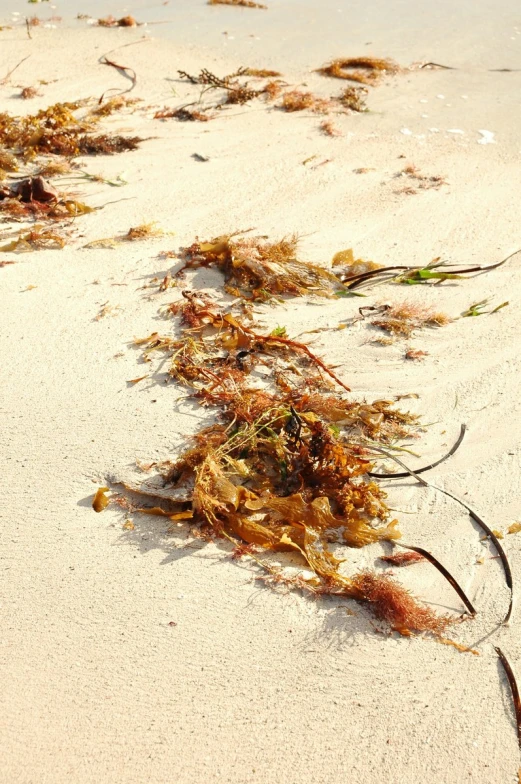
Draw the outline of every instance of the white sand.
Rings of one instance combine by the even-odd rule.
[[[479,648],[479,658],[426,640],[377,635],[365,609],[344,601],[311,602],[297,594],[282,596],[256,582],[249,564],[232,562],[224,545],[185,547],[185,533],[168,537],[160,519],[136,515],[134,532],[121,529],[126,517],[113,508],[96,516],[90,506],[93,492],[108,474],[128,471],[134,460],[170,457],[211,414],[178,399],[185,392],[164,382],[164,367],[135,387],[125,382],[147,372],[131,338],[171,328],[157,313],[175,294],[144,286],[169,267],[156,254],[228,231],[252,227],[273,238],[299,232],[302,258],[325,263],[342,247],[382,263],[426,263],[436,256],[469,264],[494,262],[521,246],[518,199],[521,73],[489,73],[485,69],[520,66],[516,6],[484,4],[478,22],[472,4],[456,12],[453,2],[415,13],[405,34],[357,6],[353,24],[342,27],[316,12],[318,29],[331,29],[332,39],[314,40],[310,26],[283,46],[272,28],[268,44],[249,48],[247,38],[296,6],[274,2],[266,13],[196,7],[197,19],[213,13],[212,34],[204,47],[199,31],[177,29],[167,39],[144,42],[117,52],[117,60],[138,72],[137,94],[149,107],[180,105],[194,90],[175,80],[177,68],[227,73],[241,65],[280,68],[292,83],[306,82],[313,90],[338,92],[343,85],[308,73],[331,56],[364,53],[395,57],[405,64],[421,58],[456,65],[462,70],[411,73],[388,80],[369,94],[371,114],[335,118],[345,135],[337,140],[321,136],[315,115],[289,116],[258,104],[232,109],[208,124],[153,121],[154,108],[108,119],[106,127],[151,137],[138,152],[88,161],[88,171],[128,180],[122,189],[82,182],[73,186],[90,205],[126,198],[76,222],[74,241],[64,250],[0,256],[18,263],[0,269],[1,449],[3,472],[1,587],[2,610],[0,716],[2,781],[23,784],[258,782],[262,784],[473,782],[500,784],[517,781],[519,757],[511,700],[492,645],[500,644],[521,676],[518,612],[510,628],[495,629],[509,603],[501,566],[463,510],[438,493],[408,484],[390,491],[405,540],[431,549],[460,580],[480,614],[454,631],[453,638]],[[455,317],[478,300],[511,304],[495,315],[463,320],[392,346],[373,346],[365,326],[314,336],[313,348],[338,369],[359,398],[418,393],[420,398],[402,401],[431,424],[418,445],[424,463],[444,453],[465,421],[469,434],[457,455],[430,475],[431,481],[467,498],[494,527],[504,530],[520,516],[520,256],[491,274],[436,288],[376,288],[363,302],[419,300]],[[35,30],[30,42],[21,29],[1,32],[0,76],[28,53],[32,56],[0,90],[0,109],[18,113],[124,86],[122,77],[96,60],[104,51],[140,38],[143,30],[80,30]],[[285,308],[259,308],[267,329],[283,323],[293,335],[313,326],[333,325],[357,313],[360,299],[321,303],[290,302]],[[399,573],[400,579],[435,606],[461,612],[459,601],[435,570],[426,564]],[[81,245],[153,219],[176,236],[104,250],[83,250]],[[405,182],[393,177],[409,162],[428,174],[445,174],[450,185],[412,195],[395,193]],[[23,103],[14,86],[35,84],[38,79],[58,80],[42,88],[45,96]],[[517,581],[521,573],[520,534],[504,539]],[[381,547],[346,552],[350,564],[373,566]],[[221,279],[216,273],[199,272],[187,282],[212,289]],[[423,364],[403,361],[404,344],[430,352]],[[106,302],[116,308],[111,316],[94,320]],[[495,144],[479,144],[484,129],[493,132]],[[233,22],[237,45],[221,35]],[[210,157],[206,164],[193,160],[193,152]]]

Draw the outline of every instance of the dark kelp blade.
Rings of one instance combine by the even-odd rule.
[[[422,556],[435,566],[451,585],[461,599],[472,616],[476,616],[476,611],[472,604],[461,587],[447,569],[429,552],[423,548],[404,544],[397,541],[398,545],[414,552]]]
[[[415,470],[414,474],[420,474],[436,467],[451,457],[457,450],[463,441],[466,431],[466,424],[461,424],[460,434],[456,442],[446,454],[438,460],[428,465]],[[387,473],[385,474],[373,472],[369,472],[369,476],[376,478],[395,479],[405,478],[411,474],[407,471],[407,472],[392,473],[392,474]]]
[[[505,655],[499,647],[495,646],[495,648],[503,667],[508,680],[512,695],[514,706],[517,728],[518,742],[521,748],[521,701],[515,676],[511,667]]]

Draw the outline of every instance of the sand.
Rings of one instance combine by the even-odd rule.
[[[2,504],[0,729],[2,737],[2,781],[20,784],[105,782],[315,784],[345,782],[516,782],[519,756],[511,699],[493,647],[499,643],[521,675],[518,610],[509,628],[497,628],[509,602],[501,567],[462,508],[435,491],[405,482],[389,491],[405,540],[431,549],[458,578],[480,612],[475,620],[457,628],[453,638],[479,649],[479,658],[427,640],[378,634],[367,611],[354,603],[281,595],[258,582],[249,562],[232,562],[227,545],[191,543],[184,529],[169,537],[160,519],[136,515],[134,531],[123,530],[126,515],[111,507],[99,516],[91,510],[92,495],[108,476],[130,475],[135,461],[171,457],[211,415],[181,399],[184,391],[165,383],[165,366],[153,365],[151,378],[134,386],[126,382],[148,372],[131,340],[170,327],[158,311],[176,295],[153,284],[171,265],[157,255],[224,232],[253,227],[272,238],[299,233],[302,258],[325,264],[343,247],[382,263],[424,264],[437,256],[463,263],[493,263],[521,246],[517,193],[521,151],[518,134],[520,73],[490,73],[487,69],[519,67],[520,25],[514,4],[475,4],[349,9],[340,3],[301,7],[302,24],[291,24],[297,3],[274,2],[267,12],[177,6],[167,13],[177,25],[104,31],[80,24],[35,29],[29,41],[21,28],[1,32],[0,75],[31,54],[0,92],[0,110],[16,114],[128,85],[119,74],[97,62],[101,54],[130,42],[116,57],[139,74],[134,94],[145,102],[135,113],[108,119],[105,127],[150,137],[137,152],[86,161],[88,172],[126,179],[124,188],[80,181],[69,185],[84,201],[104,208],[78,220],[68,248],[0,257],[17,263],[0,269],[0,306]],[[309,336],[314,350],[337,368],[357,397],[370,399],[416,393],[401,404],[420,414],[427,426],[410,461],[415,466],[444,454],[466,422],[469,435],[456,455],[429,475],[432,482],[462,496],[500,531],[520,517],[519,354],[521,255],[491,274],[435,288],[378,287],[362,304],[410,300],[427,304],[455,318],[449,326],[388,346],[374,345],[365,326]],[[394,57],[405,66],[420,58],[457,66],[460,70],[412,72],[387,80],[369,95],[370,114],[334,118],[344,135],[333,139],[320,134],[318,118],[309,113],[290,116],[257,103],[229,110],[208,124],[152,120],[157,107],[180,105],[193,91],[177,80],[177,68],[227,73],[242,65],[279,68],[290,82],[327,94],[331,84],[310,71],[332,57],[360,53]],[[258,309],[266,330],[283,323],[292,335],[320,326],[332,326],[356,313],[361,301],[345,299],[326,303],[295,302]],[[456,597],[435,570],[424,564],[399,573],[400,579],[436,608],[463,611]],[[84,244],[152,219],[173,235],[110,249],[84,249]],[[448,180],[442,188],[406,195],[398,173],[409,163]],[[511,304],[494,315],[459,320],[464,309],[483,299]],[[503,539],[517,581],[521,573],[520,533]],[[374,566],[381,547],[346,552],[350,566]],[[221,280],[217,273],[196,272],[187,283],[213,291]],[[32,85],[46,79],[42,97],[22,103],[17,85]],[[428,352],[424,362],[405,362],[403,349],[410,345]],[[97,3],[92,13],[119,12]],[[483,129],[494,133],[493,143],[483,144]],[[52,12],[46,6],[32,6],[43,18]],[[148,19],[146,8],[135,8],[137,18]]]

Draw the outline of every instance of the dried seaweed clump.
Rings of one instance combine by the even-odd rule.
[[[337,59],[316,71],[323,75],[347,80],[369,85],[374,85],[386,74],[395,74],[399,72],[400,68],[397,63],[389,59],[382,59],[370,57],[359,57],[355,58]]]
[[[284,93],[281,103],[281,108],[287,112],[295,112],[307,109],[320,114],[324,114],[330,111],[332,107],[332,103],[331,99],[319,97],[310,92],[304,92],[296,89]]]
[[[159,237],[164,235],[163,230],[157,227],[155,222],[149,222],[151,223],[141,224],[135,227],[131,227],[127,233],[122,238],[128,241],[140,241],[155,237]]]
[[[21,89],[20,98],[24,100],[28,100],[41,95],[41,92],[36,88],[32,86],[28,86]]]
[[[448,615],[441,616],[426,606],[421,604],[407,591],[387,574],[375,574],[367,571],[355,576],[353,583],[359,589],[364,600],[370,603],[371,608],[376,617],[387,622],[395,630],[406,635],[412,630],[430,631],[437,635],[442,634],[453,621]]]
[[[51,220],[59,220],[90,212],[94,210],[83,203],[70,198],[65,194],[61,194],[40,176],[35,176],[23,180],[11,187],[0,187],[0,212],[14,220],[25,220],[30,217],[37,218],[45,218]]]
[[[341,561],[331,549],[331,544],[359,547],[382,540],[391,541],[398,538],[397,521],[391,518],[382,489],[368,477],[372,462],[370,446],[363,444],[362,433],[380,440],[389,437],[384,428],[392,416],[405,417],[384,401],[371,404],[350,402],[339,392],[309,392],[313,380],[330,386],[332,379],[345,389],[345,385],[305,346],[280,335],[280,329],[264,336],[229,311],[218,308],[208,296],[183,291],[183,299],[170,308],[185,328],[179,338],[151,335],[140,342],[149,360],[153,351],[166,351],[171,355],[170,375],[190,388],[194,397],[203,405],[217,406],[221,415],[217,422],[194,436],[194,445],[176,460],[163,464],[161,493],[150,487],[140,490],[156,505],[139,511],[170,517],[173,521],[191,519],[198,536],[206,538],[225,537],[236,545],[234,557],[249,556],[267,572],[269,581],[319,594],[351,597],[368,603],[376,616],[404,634],[425,630],[439,635],[452,621],[420,604],[392,577],[363,572],[348,578],[340,570]],[[286,550],[296,552],[313,574],[288,576],[261,557],[262,552]],[[269,369],[273,388],[253,386],[250,375],[257,364]],[[307,368],[305,386],[290,382],[302,362]]]
[[[343,107],[353,112],[359,113],[368,111],[365,101],[365,97],[369,91],[364,87],[352,87],[352,86],[344,89],[342,93],[336,99]]]
[[[0,138],[5,149],[17,157],[26,161],[42,154],[62,155],[68,157],[89,154],[111,154],[136,149],[141,139],[137,137],[125,137],[117,135],[104,134],[93,136],[97,118],[93,115],[79,120],[73,112],[85,105],[85,102],[80,101],[72,103],[58,103],[38,112],[37,114],[18,117],[0,112]]]
[[[255,2],[252,0],[208,0],[208,5],[226,5],[246,7],[250,8],[267,9],[268,7],[263,4]]]
[[[371,321],[371,323],[394,336],[409,337],[417,330],[429,327],[435,327],[447,325],[451,319],[445,314],[437,312],[413,303],[403,303],[399,305],[385,306],[382,313],[375,319]]]
[[[18,238],[5,245],[0,247],[0,251],[7,252],[27,252],[44,249],[62,249],[66,244],[66,238],[61,234],[56,231],[46,229],[42,226],[36,225],[33,229],[28,232],[20,234]]]
[[[196,242],[185,251],[184,256],[185,263],[178,275],[188,268],[216,266],[225,274],[227,292],[256,300],[265,300],[274,295],[300,296],[306,293],[321,296],[331,296],[343,290],[343,286],[338,275],[322,267],[297,260],[296,255],[298,242],[296,236],[271,243],[260,237],[245,239],[226,235],[214,239],[209,242]]]
[[[97,21],[98,25],[102,27],[135,27],[142,23],[136,21],[134,17],[130,15],[117,19],[111,15],[105,18],[99,18]]]

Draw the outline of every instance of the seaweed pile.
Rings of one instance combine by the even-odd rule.
[[[170,495],[171,509],[155,506],[148,511],[178,520],[190,519],[204,537],[227,537],[265,569],[276,583],[301,588],[317,595],[328,594],[347,596],[369,603],[375,615],[403,633],[419,631],[442,632],[457,619],[439,615],[418,602],[392,577],[365,571],[347,578],[339,569],[341,562],[329,547],[331,543],[360,547],[383,540],[398,540],[397,520],[391,519],[384,492],[368,475],[375,462],[373,443],[389,446],[416,427],[416,417],[398,410],[390,401],[380,400],[369,403],[346,400],[334,386],[347,392],[348,386],[306,346],[274,332],[265,335],[255,331],[251,315],[242,316],[217,306],[208,296],[184,290],[182,300],[170,306],[170,312],[180,320],[183,330],[179,337],[167,337],[154,333],[139,341],[149,361],[154,351],[167,352],[170,357],[169,375],[188,388],[200,405],[218,407],[218,421],[195,435],[195,445],[174,462],[162,465],[164,488],[154,502],[163,504]],[[309,573],[290,576],[269,564],[253,547],[265,551],[295,551],[303,558]],[[265,370],[263,385],[252,383],[259,365]]]
[[[224,307],[208,295],[187,290],[166,309],[179,325],[170,336],[155,332],[135,342],[142,347],[147,362],[159,353],[169,356],[169,374],[200,405],[216,411],[216,421],[193,436],[194,444],[177,459],[160,464],[161,488],[125,486],[131,497],[135,493],[148,497],[154,506],[130,507],[142,512],[164,516],[173,521],[191,521],[193,535],[207,539],[224,537],[234,544],[233,557],[248,556],[266,572],[265,579],[279,587],[297,588],[315,595],[347,596],[368,604],[375,616],[402,634],[429,632],[438,637],[461,617],[440,614],[422,604],[390,575],[366,570],[347,575],[336,550],[341,546],[360,548],[379,541],[393,542],[400,538],[397,519],[392,518],[379,479],[387,476],[375,472],[376,462],[384,456],[404,465],[395,455],[397,445],[420,427],[416,417],[387,400],[359,401],[346,397],[350,386],[306,344],[290,338],[282,326],[266,333],[257,329],[251,304],[281,297],[311,295],[330,297],[345,289],[341,277],[356,264],[374,267],[373,263],[354,259],[352,251],[342,251],[334,258],[335,273],[297,259],[297,239],[293,237],[272,243],[263,237],[245,239],[225,234],[209,242],[196,242],[182,253],[183,264],[172,279],[179,279],[188,269],[215,266],[225,274],[225,291],[238,299]],[[412,323],[411,329],[443,320],[403,305],[401,312],[384,309],[373,314],[392,332],[396,323]],[[427,560],[434,564],[455,588],[470,615],[476,613],[469,600],[440,563],[425,551],[406,545],[415,555],[396,557],[396,564]],[[302,559],[304,569],[295,574],[269,560],[269,552],[291,551]],[[161,287],[164,291],[172,277],[167,276]],[[128,498],[118,500],[129,508]]]
[[[74,159],[82,155],[108,155],[137,149],[141,138],[102,133],[96,133],[100,119],[119,110],[131,102],[118,96],[85,112],[83,117],[77,117],[78,110],[87,108],[91,102],[86,100],[67,103],[57,103],[34,114],[15,116],[0,112],[0,211],[7,220],[21,221],[31,219],[51,221],[55,222],[92,212],[92,208],[77,200],[67,193],[61,193],[44,178],[69,174],[77,168]],[[24,240],[24,249],[51,247],[45,238],[35,243],[33,238],[29,241]]]

